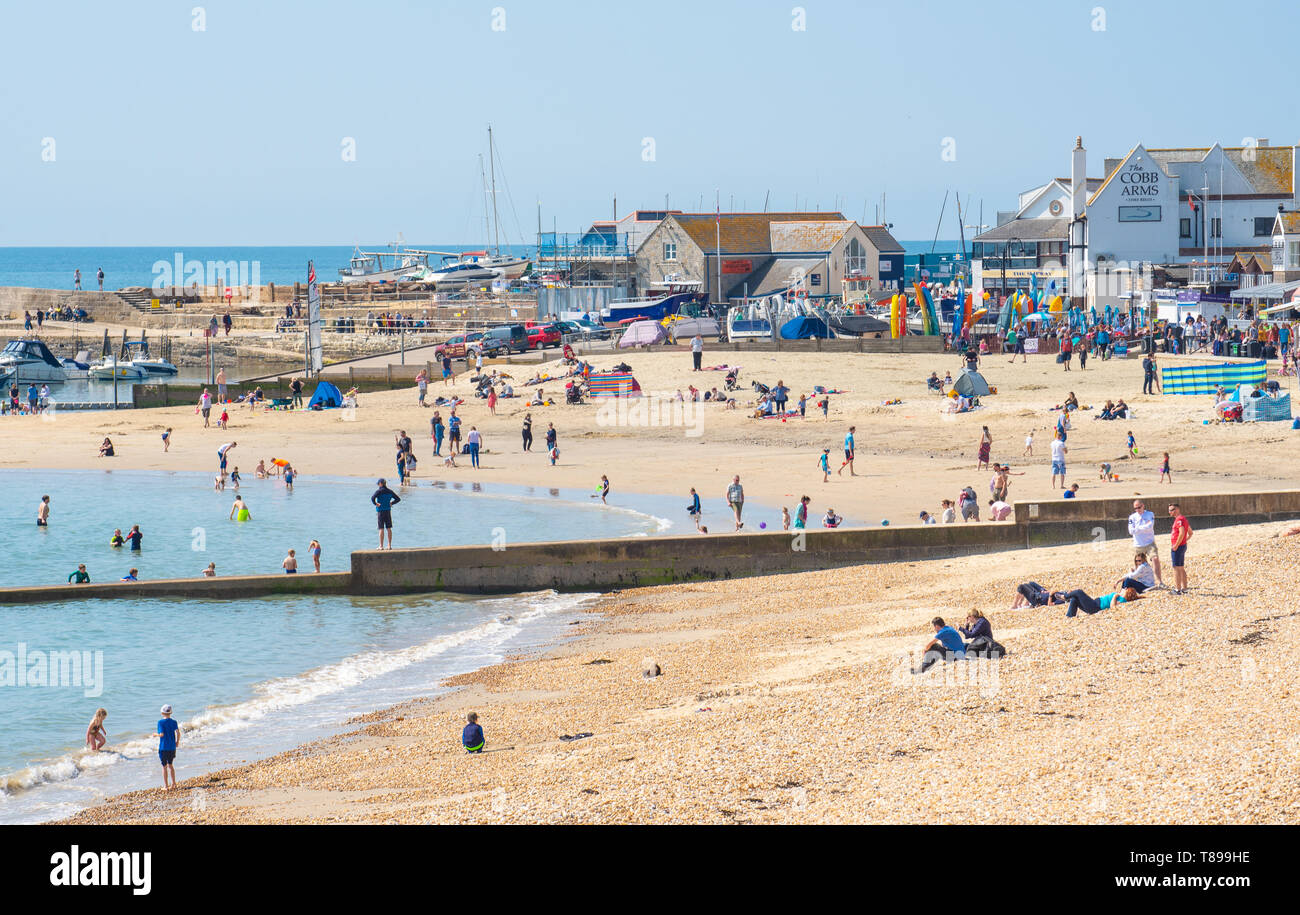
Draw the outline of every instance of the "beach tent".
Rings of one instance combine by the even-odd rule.
[[[816,338],[829,338],[831,335],[826,323],[819,318],[812,316],[800,316],[785,322],[781,327],[779,332],[782,339],[793,340]]]
[[[1214,393],[1216,387],[1234,388],[1241,384],[1263,385],[1267,378],[1267,366],[1264,360],[1236,363],[1218,363],[1161,368],[1161,386],[1164,394],[1208,395]]]
[[[987,382],[979,372],[964,368],[958,378],[954,380],[953,388],[958,394],[964,397],[986,396],[992,394]]]
[[[334,385],[326,381],[320,381],[308,404],[308,409],[338,408],[343,400],[340,390]]]
[[[1243,420],[1248,421],[1286,421],[1292,419],[1289,393],[1275,397],[1265,396],[1256,397],[1244,396],[1242,400],[1243,406]]]
[[[631,372],[606,372],[591,374],[588,379],[588,393],[592,398],[603,397],[630,397],[641,396],[641,388]]]
[[[629,348],[639,346],[649,346],[663,342],[667,337],[667,330],[658,321],[648,320],[640,320],[629,325],[618,343],[618,348]]]

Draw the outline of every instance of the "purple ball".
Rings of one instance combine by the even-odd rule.
[[[760,529],[765,529],[766,527],[766,523],[761,521],[759,525]]]

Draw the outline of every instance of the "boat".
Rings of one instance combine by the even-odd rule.
[[[391,243],[388,251],[363,251],[359,246],[355,248],[348,267],[339,268],[340,281],[346,285],[365,283],[398,282],[422,267],[428,269],[429,252],[406,247],[399,234],[398,241]]]
[[[642,297],[614,300],[600,311],[601,320],[607,324],[617,324],[629,318],[659,321],[678,313],[688,306],[704,304],[705,296],[702,281],[686,279],[674,274],[665,277],[661,284],[648,290],[649,294]]]
[[[432,282],[436,288],[459,287],[477,283],[490,283],[500,278],[502,274],[500,270],[481,266],[471,261],[454,260],[435,269],[431,269],[427,276],[427,282]]]
[[[154,360],[147,358],[136,358],[127,362],[123,363],[123,367],[130,365],[143,370],[147,376],[174,376],[178,374],[178,370],[176,366],[164,360]]]
[[[66,369],[41,340],[11,340],[0,353],[0,373],[8,377],[8,383],[19,383],[42,382],[61,383],[67,380],[68,374]]]
[[[89,366],[88,375],[92,380],[110,380],[139,381],[145,379],[148,373],[144,369],[134,365],[132,361],[120,361],[112,356],[108,356]]]
[[[65,369],[67,380],[86,378],[90,367],[88,350],[82,350],[77,353],[75,357],[71,358],[64,357],[60,361]]]
[[[826,322],[832,331],[839,337],[859,337],[874,334],[889,335],[891,329],[888,321],[866,314],[840,313],[827,312],[824,316]]]
[[[769,303],[769,298],[750,300],[729,310],[727,320],[727,334],[729,340],[756,339],[771,340],[774,332],[771,307]]]

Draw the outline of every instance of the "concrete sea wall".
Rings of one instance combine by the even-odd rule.
[[[444,591],[474,594],[507,593],[537,590],[592,591],[836,568],[867,563],[922,560],[1056,545],[1089,544],[1101,539],[1125,541],[1133,499],[1017,501],[1014,522],[889,527],[791,532],[764,532],[511,544],[499,549],[484,545],[353,552],[350,572],[176,580],[0,589],[0,603],[25,604],[113,597],[220,599],[312,593],[370,595]],[[1170,494],[1145,500],[1156,515],[1158,534],[1169,532],[1168,503],[1177,500],[1195,529],[1300,518],[1300,489],[1254,493]]]

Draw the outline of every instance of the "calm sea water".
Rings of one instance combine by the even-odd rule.
[[[259,283],[286,285],[307,280],[307,262],[313,259],[320,281],[337,281],[339,268],[348,266],[354,246],[231,246],[123,247],[0,247],[0,285],[38,288],[73,289],[74,270],[81,269],[83,290],[96,288],[96,273],[101,267],[105,274],[105,289],[112,290],[132,286],[179,285],[183,281],[174,278],[177,255],[186,266],[193,260],[203,263],[206,277],[209,264],[233,262],[248,274],[251,284],[254,265]],[[406,247],[455,252],[483,249],[481,244],[442,244],[407,242]],[[534,250],[524,246],[502,246],[502,251],[523,256]],[[386,243],[361,245],[367,251],[388,251]]]
[[[255,263],[260,282],[284,285],[306,281],[307,261],[313,259],[321,281],[337,280],[339,268],[347,266],[354,246],[231,246],[159,247],[0,247],[0,285],[72,290],[74,269],[81,268],[84,289],[96,288],[95,274],[101,266],[105,273],[105,288],[113,290],[129,286],[153,286],[158,278],[174,275],[177,254],[183,262],[198,261],[204,264],[227,263],[246,264],[250,274]],[[901,241],[908,255],[951,252],[959,250],[958,241],[942,240],[938,241]],[[483,244],[445,244],[408,242],[407,246],[430,250],[459,251],[482,249]],[[526,245],[502,246],[502,250],[520,256],[531,256],[536,250]],[[387,250],[386,243],[362,244],[364,251]]]
[[[509,653],[565,634],[581,599],[547,593],[485,600],[438,596],[363,599],[339,596],[226,601],[124,600],[0,607],[0,822],[31,822],[65,815],[108,794],[155,784],[159,768],[150,735],[162,703],[173,704],[187,734],[177,771],[180,778],[273,753],[335,730],[349,717],[434,691],[441,678],[502,660]],[[278,573],[287,548],[299,551],[301,574],[309,574],[308,540],[323,542],[322,569],[347,570],[352,550],[373,547],[376,537],[371,480],[304,476],[290,493],[279,481],[250,478],[257,456],[236,460],[248,477],[242,489],[253,520],[241,523],[228,520],[234,491],[214,492],[209,475],[200,473],[5,470],[0,475],[0,521],[13,543],[0,570],[0,586],[62,582],[83,561],[94,581],[115,580],[135,565],[143,578],[195,576],[212,560],[221,574]],[[649,535],[667,530],[683,501],[629,495],[616,506],[601,506],[586,493],[555,489],[423,480],[403,490],[394,512],[396,545],[411,546]],[[90,652],[91,685],[40,679],[42,652]],[[87,754],[82,746],[87,721],[100,705],[109,710],[110,753]],[[112,529],[139,523],[146,538],[137,554],[108,545]],[[37,503],[43,494],[51,495],[51,522],[45,529],[34,525]],[[21,655],[28,659],[21,675],[15,674]]]

